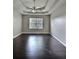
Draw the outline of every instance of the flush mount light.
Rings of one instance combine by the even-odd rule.
[[[35,11],[37,10],[32,10],[33,13],[37,12]]]

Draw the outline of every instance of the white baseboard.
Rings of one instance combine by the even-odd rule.
[[[13,35],[13,39],[21,35],[23,33],[20,33],[14,36]]]
[[[14,36],[13,35],[13,39],[21,35],[22,34],[51,34],[47,32],[42,33],[38,32],[22,32],[18,34]]]
[[[53,35],[52,36],[63,45],[66,47],[66,44],[61,41],[60,39]]]
[[[49,34],[51,33],[45,32],[22,32],[22,34]]]

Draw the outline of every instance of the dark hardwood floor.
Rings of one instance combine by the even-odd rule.
[[[66,49],[63,45],[50,35],[26,35],[24,34],[14,39],[13,44],[13,59],[66,59]]]

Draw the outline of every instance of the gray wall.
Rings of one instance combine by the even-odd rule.
[[[52,35],[56,36],[57,38],[61,40],[65,45],[66,41],[65,38],[66,40],[66,32],[65,34],[66,30],[66,25],[65,27],[66,23],[66,17],[64,16],[60,16],[62,17],[53,18],[55,19],[51,20],[51,23],[54,23],[50,25],[52,26],[50,27],[52,27],[51,30]]]
[[[59,40],[65,45],[66,43],[66,4],[63,4],[65,5],[61,5],[63,6],[58,8],[52,13],[50,19],[51,17],[51,34],[57,38]]]
[[[13,12],[13,37],[14,37],[19,34],[21,33],[22,20],[22,18],[20,14],[18,14],[20,13],[15,10],[17,9],[14,9]]]
[[[25,33],[43,33],[43,34],[47,33],[48,34],[50,32],[49,27],[50,16],[45,15],[47,16],[39,15],[36,16],[32,15],[23,15],[22,18],[22,32]],[[29,18],[32,17],[40,17],[44,19],[44,28],[41,30],[29,30]]]

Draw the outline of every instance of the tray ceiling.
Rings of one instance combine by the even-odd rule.
[[[40,15],[38,14],[44,15],[48,15],[52,13],[56,8],[60,6],[66,2],[66,0],[35,0],[35,5],[34,4],[34,0],[13,0],[13,9],[18,11],[18,12],[22,14],[27,14],[25,15],[29,14],[34,15]],[[35,6],[35,8],[41,8],[41,10],[38,9],[36,13],[33,13],[31,9],[28,9],[31,8],[33,8]],[[44,7],[45,5],[45,8],[42,9],[42,7]],[[25,8],[28,7],[30,8]]]

